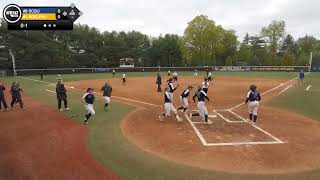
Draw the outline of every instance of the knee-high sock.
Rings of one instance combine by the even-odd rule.
[[[183,108],[183,112],[185,112],[187,109],[188,108]]]
[[[258,121],[257,120],[257,115],[254,115],[254,122]]]
[[[208,115],[205,115],[205,122],[208,122]]]
[[[253,114],[249,114],[250,121],[251,119],[252,121]]]

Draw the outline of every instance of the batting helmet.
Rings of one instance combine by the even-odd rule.
[[[254,84],[252,84],[251,86],[250,84],[250,89],[251,91],[255,91],[257,88],[258,87]]]

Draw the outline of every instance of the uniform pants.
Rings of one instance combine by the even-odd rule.
[[[249,102],[248,105],[248,110],[249,114],[253,114],[255,116],[259,115],[258,114],[258,112],[259,102],[257,101],[252,101],[254,102]]]
[[[4,108],[7,109],[8,107],[4,96],[0,96],[0,110],[3,103]]]
[[[197,107],[199,111],[199,116],[204,120],[205,119],[205,115],[208,115],[208,111],[206,107],[205,106],[205,102],[201,101],[199,103],[198,101]]]
[[[171,111],[172,112],[176,113],[177,110],[176,110],[172,104],[173,103],[165,103],[164,106],[165,112],[165,116],[170,116],[171,115]]]
[[[95,111],[93,107],[93,104],[87,104],[85,105],[86,115],[88,114],[95,115]]]
[[[111,100],[110,97],[106,96],[103,96],[103,98],[105,101],[105,103],[110,104]]]
[[[183,108],[188,108],[189,105],[188,100],[187,98],[182,98],[184,97],[180,96],[180,103]]]
[[[11,107],[13,107],[15,103],[17,103],[18,102],[20,106],[20,108],[23,108],[24,105],[22,100],[21,96],[12,96]]]

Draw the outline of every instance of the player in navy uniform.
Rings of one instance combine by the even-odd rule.
[[[210,101],[207,95],[203,90],[201,86],[200,87],[199,85],[198,90],[193,97],[193,101],[196,102],[195,98],[199,99],[198,100],[197,109],[198,107],[199,113],[190,113],[190,118],[192,118],[194,116],[200,116],[202,120],[203,120],[208,124],[212,124],[212,122],[208,120],[208,111],[205,105],[205,100],[206,100]]]
[[[11,87],[12,100],[11,103],[11,108],[13,108],[13,106],[17,103],[21,104],[20,105],[20,107],[23,111],[24,106],[21,95],[22,89],[19,83],[13,82],[12,86]]]
[[[175,116],[178,121],[178,122],[182,122],[183,121],[179,116],[177,113],[177,111],[174,107],[172,103],[172,99],[170,95],[170,90],[167,86],[165,89],[164,98],[164,107],[165,113],[163,113],[163,114],[159,116],[160,121],[164,121],[164,119],[162,118],[169,117],[171,116],[171,112],[173,112]]]
[[[247,97],[245,103],[249,103],[248,104],[249,120],[252,121],[253,118],[253,124],[255,124],[257,120],[258,111],[259,103],[261,99],[260,93],[257,90],[257,86],[255,85],[251,85],[250,87],[250,91],[248,92]]]
[[[88,120],[89,120],[91,116],[95,115],[95,111],[93,105],[95,101],[95,97],[93,93],[93,89],[88,87],[87,92],[82,98],[82,100],[84,104],[86,112],[85,115],[85,119],[84,124],[88,124]]]
[[[158,91],[157,89],[158,92],[162,92],[161,85],[162,84],[162,80],[159,72],[157,75],[157,77],[156,81],[157,87]]]
[[[5,88],[2,82],[0,81],[0,111],[2,111],[2,105],[1,104],[3,104],[5,112],[6,111],[8,111],[9,110],[6,102],[4,94]]]
[[[173,94],[175,90],[180,86],[178,84],[176,87],[173,81],[173,78],[169,78],[171,79],[167,80],[169,89],[169,93],[171,97],[171,100],[173,100],[174,95]]]
[[[301,81],[302,84],[305,77],[305,74],[303,70],[302,69],[299,73],[299,78],[298,83],[299,85]]]
[[[101,90],[103,93],[103,99],[105,100],[104,109],[106,111],[108,107],[111,102],[111,98],[112,88],[107,81],[105,84],[101,89]]]
[[[193,88],[192,86],[188,86],[188,88],[184,91],[183,92],[180,97],[181,108],[180,106],[177,110],[183,110],[183,112],[187,112],[186,111],[189,106],[188,98],[190,94],[190,92]]]
[[[203,83],[202,84],[202,90],[207,94],[208,93],[209,83],[207,78],[205,78]]]

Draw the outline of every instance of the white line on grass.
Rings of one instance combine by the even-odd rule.
[[[111,96],[114,98],[120,99],[122,100],[134,102],[138,103],[152,106],[156,107],[160,107],[160,108],[164,106],[157,105],[150,103],[140,101],[126,98],[121,97],[117,96]],[[24,77],[18,76],[20,78],[32,81],[44,83],[48,84],[52,84],[56,85],[54,83],[45,81],[38,80]],[[66,87],[71,89],[80,90],[86,92],[86,90],[81,89],[73,87],[65,86]],[[102,95],[102,93],[97,92],[93,92],[100,95]]]
[[[308,92],[311,87],[311,85],[310,85],[306,88],[306,92],[307,90]]]
[[[291,85],[287,87],[278,93],[278,95],[279,95],[285,92],[293,86],[294,85]]]
[[[297,78],[294,78],[284,83],[279,84],[281,85],[275,87],[271,89],[266,91],[267,92],[265,92],[260,95],[264,95],[281,87],[284,86],[284,85],[289,83],[299,78],[300,77],[295,77]],[[246,103],[241,103],[237,105],[229,109],[231,110],[235,109],[245,104]],[[306,75],[310,73],[309,71],[307,74],[306,72]]]

